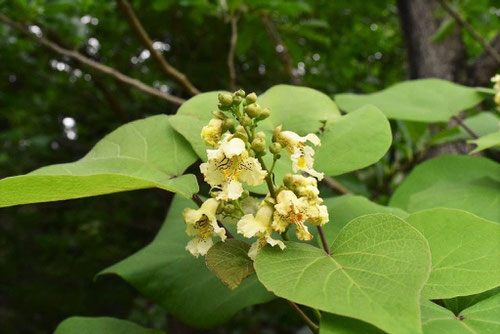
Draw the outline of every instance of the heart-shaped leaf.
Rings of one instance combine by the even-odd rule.
[[[61,322],[55,330],[54,334],[81,334],[85,333],[92,334],[163,334],[164,332],[159,330],[149,329],[140,326],[130,321],[107,317],[70,317]]]
[[[207,266],[219,279],[233,290],[239,286],[243,279],[255,273],[253,266],[253,262],[247,255],[250,245],[243,241],[235,239],[229,239],[224,242],[219,242],[210,248],[206,256],[206,262]]]
[[[317,149],[315,168],[327,175],[338,175],[366,167],[380,160],[390,147],[392,140],[390,125],[387,119],[379,109],[373,106],[367,105],[345,116],[334,119],[326,123],[323,133],[321,137],[322,142],[322,146]]]
[[[346,195],[344,196],[325,198],[324,203],[328,208],[330,220],[323,228],[328,244],[331,245],[344,226],[352,220],[356,218],[367,214],[382,213],[391,214],[404,219],[410,214],[398,208],[394,208],[385,206],[372,202],[366,198],[361,196]]]
[[[185,169],[196,160],[196,155],[183,137],[174,131],[169,122],[169,117],[162,115],[158,115],[126,124],[108,135],[96,144],[92,150],[83,158],[75,162],[44,167],[25,175],[6,178],[0,181],[0,207],[23,204],[71,199],[153,187],[175,192],[187,197],[198,191],[198,187],[194,174],[182,175]]]
[[[370,323],[388,332],[401,333],[420,333],[420,318],[419,301],[420,291],[428,277],[431,259],[427,242],[421,233],[396,216],[385,214],[374,214],[360,217],[345,226],[331,247],[331,256],[326,255],[323,250],[306,244],[287,242],[287,248],[283,251],[266,246],[256,258],[255,269],[260,280],[270,291],[283,298],[324,311],[359,319]]]
[[[462,86],[448,81],[437,79],[420,79],[396,84],[379,92],[368,94],[341,94],[335,95],[335,101],[341,109],[349,113],[354,111],[367,104],[371,104],[376,106],[390,119],[394,119],[425,122],[446,122],[451,117],[462,111],[474,107],[489,95],[478,89]]]
[[[455,209],[437,208],[415,213],[406,218],[406,221],[422,233],[429,243],[432,256],[432,270],[428,280],[422,291],[422,296],[428,299],[440,299],[474,294],[500,286],[500,224],[488,221],[467,212]]]
[[[396,190],[390,201],[389,206],[402,208],[410,213],[436,207],[445,207],[461,209],[475,214],[486,219],[496,222],[500,222],[500,212],[496,203],[500,203],[500,165],[486,158],[457,155],[447,155],[438,157],[427,161],[416,167]]]
[[[248,306],[273,300],[274,296],[265,289],[254,276],[244,280],[238,288],[232,291],[226,286],[211,272],[207,269],[204,258],[194,258],[185,248],[190,239],[185,232],[185,225],[182,219],[182,210],[186,207],[196,207],[191,201],[176,196],[171,206],[165,222],[158,234],[151,244],[124,260],[102,271],[99,275],[108,274],[117,274],[147,297],[156,302],[182,321],[199,328],[209,328],[225,322],[238,311]]]
[[[500,311],[500,293],[474,305],[462,311],[459,315],[455,315],[450,311],[427,300],[422,300],[422,325],[424,334],[431,334],[452,333],[456,334],[485,333],[500,333],[500,327],[499,317]]]

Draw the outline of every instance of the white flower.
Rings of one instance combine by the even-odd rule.
[[[318,172],[313,169],[314,159],[313,157],[315,153],[313,148],[305,144],[308,141],[317,147],[321,144],[319,138],[314,134],[307,134],[306,136],[302,137],[291,131],[283,131],[278,134],[278,140],[287,150],[291,156],[293,171],[296,172],[300,170],[304,171],[322,181],[324,174]]]
[[[193,256],[205,255],[213,244],[212,236],[215,235],[220,237],[223,242],[226,238],[225,229],[219,226],[216,219],[216,212],[220,202],[212,198],[205,201],[201,207],[197,210],[189,208],[186,208],[183,213],[183,217],[186,224],[186,232],[189,236],[194,237],[187,245],[186,248]]]
[[[298,198],[291,190],[282,190],[277,196],[277,204],[274,206],[275,210],[273,218],[272,228],[280,233],[285,231],[290,224],[294,224],[296,227],[296,235],[298,239],[306,241],[311,240],[313,236],[309,232],[305,222],[307,218],[308,206],[306,199],[302,197]]]
[[[202,128],[201,135],[202,139],[204,140],[206,144],[212,146],[212,147],[216,147],[221,137],[222,133],[222,129],[223,121],[220,119],[216,118],[212,118],[208,124]]]
[[[221,190],[216,199],[227,201],[238,199],[244,190],[240,180],[250,185],[258,185],[264,182],[267,172],[263,170],[257,159],[249,156],[248,152],[245,148],[245,143],[240,138],[233,138],[227,135],[217,150],[207,150],[208,158],[208,162],[201,164],[200,169],[204,176],[205,181],[212,186]]]
[[[261,205],[255,216],[248,214],[243,216],[237,224],[237,231],[248,239],[258,235],[259,239],[253,243],[248,253],[249,257],[254,260],[259,250],[267,244],[273,246],[277,245],[282,249],[286,248],[283,242],[272,238],[271,234],[273,230],[271,226],[274,212],[273,206],[268,203],[269,198],[261,203]]]

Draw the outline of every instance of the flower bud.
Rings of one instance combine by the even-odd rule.
[[[270,144],[269,149],[272,154],[277,155],[279,154],[282,148],[281,144],[277,143],[278,142],[274,142]]]
[[[245,143],[248,142],[248,137],[245,130],[244,129],[240,124],[236,129],[235,134],[234,132],[233,137],[237,138],[242,139]]]
[[[244,115],[239,118],[239,120],[241,125],[246,126],[250,126],[252,124],[252,120],[248,115]]]
[[[283,182],[286,187],[290,188],[293,184],[293,175],[289,173],[287,174],[283,177]]]
[[[236,211],[236,207],[232,204],[225,204],[223,209],[224,213],[229,214],[231,214],[235,212]]]
[[[245,113],[249,115],[250,117],[255,118],[259,116],[261,112],[261,109],[259,105],[255,103],[254,103],[247,105],[244,109]]]
[[[256,133],[255,136],[257,138],[262,138],[264,141],[266,137],[266,134],[262,131],[260,131]]]
[[[218,106],[219,109],[223,111],[227,111],[230,110],[231,106],[232,105],[226,106],[222,105],[224,104],[219,103]]]
[[[249,197],[250,194],[248,190],[244,190],[240,197],[241,199],[245,199],[245,198]]]
[[[257,100],[257,96],[254,92],[249,94],[248,94],[245,99],[245,101],[247,104],[251,104],[256,102]]]
[[[234,128],[235,122],[233,118],[227,118],[223,120],[222,131],[223,132],[227,132],[225,131],[232,130]]]
[[[282,125],[280,125],[276,127],[273,131],[273,135],[272,140],[273,142],[277,142],[282,129]]]
[[[231,105],[233,101],[233,97],[232,94],[228,93],[219,93],[218,98],[218,99],[220,103],[223,107],[227,107]]]
[[[214,110],[216,111],[212,111],[212,113],[214,117],[219,119],[221,120],[225,120],[227,117],[224,113],[219,110]]]
[[[261,110],[261,113],[259,117],[258,116],[258,120],[263,120],[269,117],[270,115],[270,110],[269,108],[265,108]]]
[[[235,97],[236,96],[243,97],[245,97],[245,93],[246,94],[244,90],[240,89],[234,92]]]
[[[233,105],[238,106],[242,103],[244,99],[243,98],[243,97],[238,96],[234,96],[233,99]]]
[[[249,149],[248,152],[250,157],[254,157],[256,156],[256,152],[252,149]]]
[[[252,149],[255,150],[256,153],[264,153],[266,150],[266,143],[264,139],[257,137],[252,142]]]

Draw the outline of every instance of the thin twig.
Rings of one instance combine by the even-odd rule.
[[[302,311],[297,304],[289,300],[285,299],[285,300],[292,308],[301,318],[307,325],[311,330],[315,334],[319,333],[319,327]]]
[[[234,61],[236,44],[237,44],[238,34],[238,28],[237,26],[239,18],[239,13],[235,13],[230,17],[231,32],[230,45],[228,53],[227,63],[229,72],[229,87],[231,91],[236,91],[236,73]]]
[[[466,125],[460,117],[456,116],[452,116],[451,118],[458,124],[467,132],[475,139],[478,139],[479,137],[473,130]]]
[[[289,76],[291,81],[295,85],[301,85],[301,80],[296,74],[294,70],[293,64],[293,60],[276,27],[271,19],[268,14],[262,14],[261,19],[268,34],[270,38],[275,45],[276,49],[285,67],[285,70]]]
[[[352,194],[352,192],[339,182],[331,177],[330,176],[326,176],[323,178],[323,182],[330,188],[339,194],[343,195],[348,194]]]
[[[184,74],[168,63],[161,53],[154,48],[152,41],[141,23],[135,14],[131,6],[127,0],[117,0],[117,4],[123,13],[125,15],[130,26],[146,49],[150,51],[152,58],[156,61],[160,68],[164,73],[175,81],[191,95],[198,95],[200,92],[188,79],[185,74]]]
[[[327,255],[330,256],[330,252],[328,244],[322,228],[322,226],[317,226],[317,227],[320,237],[322,244],[322,246]]]
[[[21,24],[12,20],[6,16],[0,13],[0,21],[6,25],[22,33],[34,41],[40,44],[50,50],[64,56],[72,58],[102,73],[104,73],[120,81],[136,88],[151,95],[161,98],[165,100],[179,105],[186,101],[180,98],[160,91],[136,79],[130,77],[110,67],[97,62],[84,56],[76,51],[63,48],[57,44],[43,37],[39,37],[30,32],[28,29]]]
[[[203,204],[203,202],[200,197],[196,194],[195,193],[192,197],[192,199],[200,208]],[[224,229],[228,238],[234,238],[234,237],[230,231],[219,221],[217,221],[218,225]]]
[[[483,46],[484,50],[488,52],[500,66],[500,54],[480,35],[471,25],[471,24],[461,17],[459,13],[457,12],[443,0],[436,0],[440,5],[449,15],[453,17],[458,24],[466,29],[474,39],[475,39]]]

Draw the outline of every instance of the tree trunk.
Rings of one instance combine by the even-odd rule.
[[[457,27],[454,32],[439,42],[433,42],[432,38],[445,18],[436,15],[440,9],[439,4],[434,0],[397,0],[399,15],[406,46],[409,68],[409,75],[410,79],[424,78],[434,77],[456,82],[465,82],[465,72],[466,52],[460,31]]]

